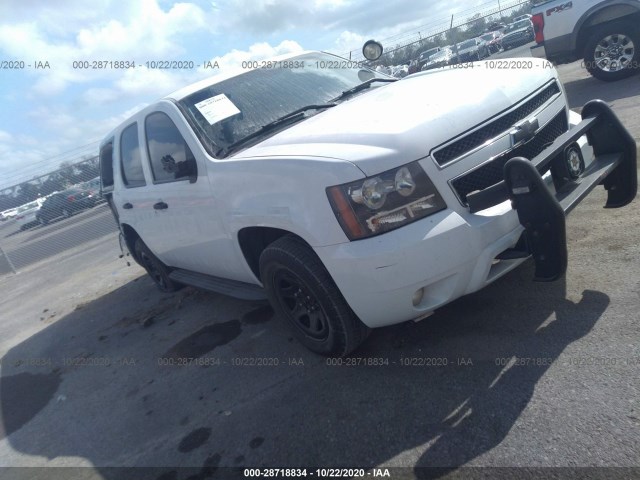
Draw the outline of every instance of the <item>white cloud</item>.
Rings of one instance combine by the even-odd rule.
[[[12,139],[12,135],[7,132],[0,130],[0,142],[10,142]]]
[[[335,50],[340,53],[347,52],[355,48],[354,47],[363,45],[366,40],[364,36],[353,32],[347,31],[343,31],[338,37],[335,41]]]
[[[43,97],[50,97],[60,94],[71,84],[94,82],[119,76],[121,72],[113,69],[91,69],[74,68],[74,62],[87,60],[91,65],[94,61],[107,60],[137,61],[132,55],[136,56],[138,62],[149,60],[167,60],[185,52],[179,39],[200,31],[212,32],[210,25],[217,25],[200,6],[188,3],[177,3],[165,12],[158,5],[157,0],[139,0],[123,4],[117,1],[113,6],[105,2],[97,4],[107,10],[105,18],[111,18],[110,10],[123,10],[127,18],[106,20],[94,19],[94,23],[84,24],[75,31],[67,30],[67,36],[60,36],[56,27],[45,17],[50,11],[45,8],[36,10],[31,21],[0,24],[0,52],[10,57],[30,62],[37,60],[49,62],[51,68],[44,70],[29,70],[37,79],[32,88],[32,94]]]

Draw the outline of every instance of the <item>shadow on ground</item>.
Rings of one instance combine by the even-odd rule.
[[[589,101],[593,99],[600,99],[610,104],[618,100],[629,98],[637,95],[640,81],[640,74],[635,76],[612,83],[601,81],[591,76],[570,81],[564,83],[567,93],[568,101],[570,108],[578,111]]]
[[[377,330],[351,360],[380,358],[383,365],[334,366],[299,347],[266,305],[242,302],[190,289],[162,297],[145,277],[130,283],[76,310],[17,346],[5,354],[0,385],[1,438],[6,437],[15,451],[47,458],[79,457],[92,463],[103,478],[117,480],[129,477],[113,467],[158,466],[148,478],[179,479],[188,476],[176,467],[195,467],[195,478],[207,478],[225,467],[371,467],[385,463],[414,467],[443,467],[437,471],[415,469],[415,476],[438,476],[464,465],[503,442],[532,398],[536,385],[568,345],[589,333],[609,304],[607,295],[586,290],[578,303],[567,300],[564,281],[551,284],[532,284],[533,266],[528,263],[482,291],[460,299],[424,321]],[[177,365],[181,358],[200,358],[201,362]],[[514,365],[513,357],[526,359],[527,365]],[[251,359],[263,358],[263,365],[251,365]]]

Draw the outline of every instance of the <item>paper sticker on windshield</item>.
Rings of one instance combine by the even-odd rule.
[[[228,98],[225,94],[220,94],[195,104],[196,107],[199,111],[211,125],[221,121],[232,116],[240,113],[240,110]]]

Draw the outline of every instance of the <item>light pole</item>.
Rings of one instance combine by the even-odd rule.
[[[499,10],[500,20],[502,20],[502,12],[501,7],[500,0],[498,0]]]

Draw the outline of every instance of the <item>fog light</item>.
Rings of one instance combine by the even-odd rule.
[[[424,288],[421,288],[414,293],[413,298],[413,305],[414,307],[418,306],[421,302],[423,298],[424,294]]]

